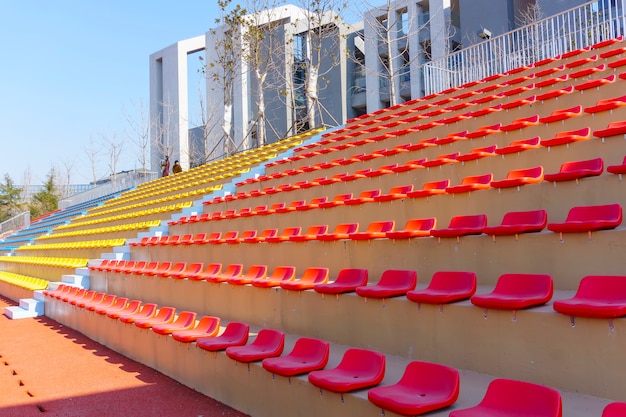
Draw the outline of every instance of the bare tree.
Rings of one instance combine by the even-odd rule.
[[[203,89],[199,89],[199,101],[200,123],[196,129],[192,130],[193,134],[190,136],[189,153],[190,166],[198,166],[206,163],[215,157],[218,144],[213,144],[213,132],[221,129],[221,122],[218,109],[205,101]]]
[[[122,108],[123,115],[132,132],[130,138],[131,142],[135,145],[138,151],[138,161],[144,174],[148,169],[150,153],[150,127],[149,112],[144,103],[141,99],[136,107],[137,116],[132,116],[126,108]]]
[[[346,4],[336,0],[300,0],[300,5],[305,12],[304,22],[293,22],[296,29],[303,23],[304,31],[298,33],[293,41],[302,43],[298,46],[303,50],[301,56],[296,58],[294,65],[302,70],[302,87],[304,91],[306,103],[306,124],[309,129],[314,128],[319,122],[324,124],[324,110],[320,102],[320,92],[327,88],[330,82],[327,76],[333,69],[341,64],[342,58],[342,42],[345,38],[344,34],[346,26],[341,17],[342,12],[346,9]],[[294,85],[295,90],[300,86]]]
[[[123,138],[118,138],[117,133],[113,132],[110,134],[102,137],[107,155],[108,165],[113,184],[115,184],[117,179],[118,167],[118,163],[124,146],[124,142]]]
[[[90,136],[89,143],[84,149],[90,165],[92,177],[92,182],[94,185],[97,183],[98,177],[97,173],[98,167],[98,163],[100,152],[102,151],[102,147],[101,143],[96,142],[93,137]]]
[[[420,42],[412,41],[423,39],[423,32],[430,30],[432,19],[446,18],[444,9],[430,10],[430,21],[421,21],[417,8],[409,9],[408,3],[388,0],[383,6],[374,7],[365,2],[359,5],[369,11],[365,17],[362,43],[376,45],[377,50],[367,52],[378,65],[367,64],[364,51],[358,51],[351,58],[363,72],[372,73],[386,86],[390,107],[399,103],[401,85],[404,77],[410,70],[413,63],[420,60],[426,61],[432,58],[431,46],[432,42],[436,42],[443,47],[444,53],[448,54],[458,49],[452,40],[455,34],[454,28],[449,21],[445,22],[442,33],[436,34],[437,39],[430,39],[432,35],[427,33],[426,41]],[[380,53],[378,49],[380,44]]]
[[[217,0],[221,15],[214,21],[221,27],[210,31],[214,38],[215,47],[211,50],[215,53],[214,59],[208,62],[204,69],[206,75],[221,91],[223,102],[223,118],[222,122],[223,138],[223,150],[225,155],[229,155],[236,150],[237,146],[234,139],[233,120],[234,85],[237,79],[237,73],[241,60],[241,49],[242,45],[241,32],[242,20],[247,11],[238,4],[231,9],[232,0]]]
[[[266,130],[268,121],[266,115],[266,101],[265,90],[273,87],[268,84],[268,74],[277,72],[279,64],[276,60],[276,56],[282,45],[284,50],[284,37],[278,31],[284,25],[276,8],[284,2],[276,0],[264,0],[262,1],[248,1],[246,10],[251,13],[242,19],[243,45],[243,50],[242,60],[248,65],[250,73],[254,76],[255,84],[254,88],[256,109],[257,110],[256,119],[252,124],[255,129],[257,147],[265,144],[267,140]],[[246,144],[249,144],[251,132],[247,132],[245,136],[248,140]],[[243,146],[246,148],[251,146]]]
[[[75,159],[69,159],[65,158],[61,162],[62,167],[58,167],[53,170],[60,173],[58,176],[58,186],[61,198],[65,198],[70,196],[71,192],[71,173],[75,163]],[[62,172],[65,175],[61,175]]]
[[[174,141],[177,136],[176,127],[177,125],[173,107],[168,101],[160,103],[161,110],[155,119],[151,120],[151,124],[150,128],[153,132],[151,145],[153,154],[156,154],[160,159],[170,158],[174,150]]]

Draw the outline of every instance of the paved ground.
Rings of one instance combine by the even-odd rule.
[[[10,320],[5,315],[0,315],[0,417],[61,416],[99,417],[114,416],[135,416],[246,417],[242,413],[178,383],[172,379],[152,369],[131,360],[46,317],[32,319]],[[7,306],[15,304],[0,296],[0,313]]]

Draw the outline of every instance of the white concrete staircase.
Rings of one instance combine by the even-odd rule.
[[[15,319],[30,318],[40,316],[44,314],[44,294],[39,290],[34,292],[34,298],[19,299],[19,306],[12,306],[4,308],[4,315],[11,319]]]

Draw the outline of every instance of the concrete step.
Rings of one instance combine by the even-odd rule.
[[[5,308],[4,315],[11,319],[17,319],[37,317],[44,314],[44,302],[33,298],[29,298],[25,299],[19,299],[19,306],[11,306]]]
[[[62,283],[68,285],[72,285],[87,288],[89,288],[89,277],[84,275],[76,274],[66,274],[62,276]]]

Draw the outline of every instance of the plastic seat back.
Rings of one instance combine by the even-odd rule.
[[[601,417],[622,417],[626,415],[626,403],[622,402],[615,402],[607,405],[603,410]]]
[[[460,387],[460,375],[456,369],[446,366],[427,362],[415,361],[408,364],[401,378],[395,385],[371,388],[368,392],[368,399],[376,405],[384,409],[403,415],[421,415],[425,413],[452,405],[458,398]]]
[[[477,215],[472,215],[456,216],[452,218],[449,224],[448,229],[461,229],[468,228],[472,229],[486,226],[486,215],[482,214]]]
[[[600,220],[617,222],[621,223],[622,215],[622,209],[620,204],[613,204],[609,205],[589,206],[581,206],[573,207],[568,213],[566,220],[566,222],[580,222]]]
[[[506,177],[508,179],[531,178],[538,179],[539,181],[543,178],[544,170],[542,166],[538,166],[536,167],[528,168],[509,171]]]
[[[324,368],[328,362],[330,349],[330,344],[323,340],[305,337],[297,339],[291,352],[284,356],[264,359],[262,364],[265,369],[273,373],[285,376],[293,376]]]
[[[445,190],[445,188],[449,187],[450,183],[450,182],[449,178],[445,180],[429,182],[428,182],[423,185],[422,189],[431,191],[434,190]]]
[[[529,225],[535,225],[543,229],[547,223],[547,214],[545,210],[532,210],[534,211],[514,212],[508,212],[504,215],[502,220],[501,225],[506,226]]]
[[[504,379],[495,379],[489,385],[482,401],[475,407],[468,409],[450,412],[450,417],[464,417],[486,415],[490,414],[542,417],[562,417],[562,402],[559,392],[551,388],[526,382]]]
[[[349,268],[345,268],[340,270],[334,282],[323,284],[318,284],[314,286],[314,290],[319,293],[326,294],[337,294],[355,291],[357,287],[366,285],[368,281],[368,269]]]
[[[346,350],[340,362],[336,368],[318,371],[314,371],[309,374],[309,382],[321,388],[334,392],[347,392],[358,389],[374,386],[380,383],[384,377],[386,360],[384,354],[369,350],[354,348]]]

